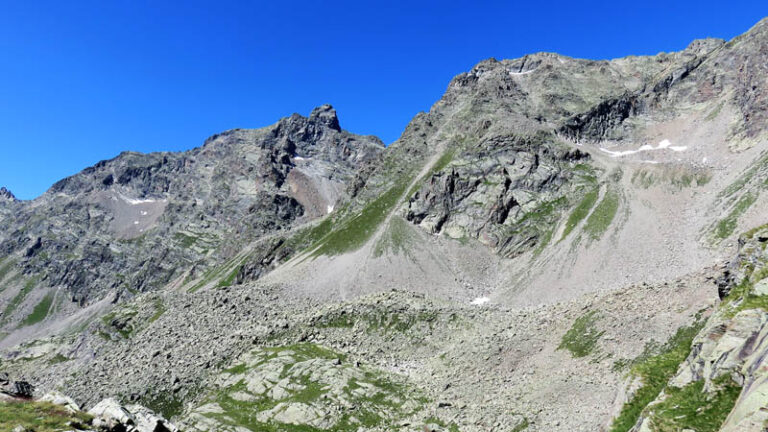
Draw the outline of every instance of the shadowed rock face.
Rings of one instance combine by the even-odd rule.
[[[122,294],[160,287],[191,269],[201,273],[207,266],[229,257],[249,242],[269,233],[284,229],[326,213],[342,195],[344,185],[359,165],[376,156],[384,147],[377,138],[359,136],[341,130],[335,110],[328,104],[314,110],[309,118],[295,114],[269,127],[255,130],[237,129],[212,136],[200,148],[178,153],[124,153],[113,159],[101,162],[55,184],[42,197],[23,203],[0,222],[0,249],[2,256],[20,256],[17,266],[24,279],[36,277],[46,286],[67,288],[72,301],[84,305],[110,291]],[[13,195],[4,188],[0,191],[0,200],[14,201]],[[302,182],[290,182],[293,177],[302,177]]]

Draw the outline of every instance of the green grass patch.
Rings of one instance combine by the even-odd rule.
[[[583,163],[579,163],[573,166],[573,171],[578,177],[582,181],[593,186],[597,186],[598,182],[598,176],[594,169],[591,165]]]
[[[522,422],[515,426],[511,431],[512,432],[521,432],[525,430],[530,426],[530,421],[526,418],[524,418]]]
[[[715,119],[719,114],[724,106],[724,102],[720,102],[705,118],[705,121],[711,121]]]
[[[3,266],[0,266],[0,282],[2,282],[10,271],[15,267],[16,261],[12,259],[11,259],[6,262],[4,260],[0,262]],[[4,289],[0,287],[0,293]]]
[[[53,293],[49,293],[36,305],[31,313],[21,322],[20,326],[22,327],[31,325],[36,324],[44,320],[48,315],[51,309],[54,297]]]
[[[359,249],[373,236],[380,225],[387,217],[402,196],[408,184],[408,179],[404,179],[363,208],[359,214],[346,221],[338,228],[320,240],[319,245],[312,253],[312,258],[324,255],[332,256],[354,251]]]
[[[62,363],[73,360],[65,356],[60,353],[57,353],[57,354],[48,360],[48,364],[51,365]]]
[[[712,176],[709,171],[701,169],[687,169],[683,170],[677,169],[670,170],[670,169],[642,169],[634,172],[631,179],[631,183],[646,189],[658,183],[663,183],[668,184],[679,190],[684,188],[697,187],[705,185],[711,181]]]
[[[616,215],[619,205],[619,197],[618,193],[609,188],[606,192],[603,198],[594,210],[589,216],[584,227],[584,231],[593,239],[599,239],[607,230]]]
[[[139,313],[135,310],[130,308],[120,308],[119,310],[115,310],[101,317],[102,322],[108,331],[115,331],[121,336],[126,339],[131,337],[136,329],[134,327],[133,318]],[[109,333],[103,332],[104,334],[109,336]],[[106,339],[112,340],[111,336]]]
[[[179,244],[184,248],[189,248],[195,245],[199,238],[180,232],[174,233],[174,237]]]
[[[71,414],[62,407],[47,403],[27,401],[13,401],[11,402],[0,402],[0,431],[9,432],[20,425],[26,430],[38,432],[58,432],[79,429],[71,425],[80,425],[80,429],[91,429],[86,426],[91,423],[92,417],[84,413]]]
[[[730,236],[735,230],[737,226],[739,217],[756,201],[757,197],[755,194],[747,193],[739,199],[729,214],[729,215],[717,223],[715,231],[716,238],[724,239]]]
[[[385,231],[375,244],[373,252],[374,257],[379,257],[389,252],[398,255],[400,254],[408,256],[412,246],[413,239],[416,234],[405,220],[398,216],[393,216],[390,220]]]
[[[348,314],[343,310],[342,313],[334,314],[330,316],[324,317],[316,323],[316,326],[322,328],[351,328],[355,326],[356,318],[352,314]]]
[[[242,267],[242,264],[237,266],[223,279],[218,282],[217,287],[221,288],[230,286],[235,282],[236,278]]]
[[[317,242],[329,234],[333,230],[334,226],[335,215],[331,214],[315,225],[301,230],[286,240],[286,246],[295,249],[302,249]]]
[[[35,286],[38,283],[39,277],[34,277],[28,280],[27,280],[23,287],[9,303],[6,307],[3,314],[5,322],[6,321],[10,316],[16,309],[24,300],[29,293]]]
[[[705,322],[697,322],[689,326],[680,328],[664,345],[656,347],[652,344],[640,357],[629,363],[631,367],[630,374],[640,377],[642,385],[635,393],[631,400],[624,404],[619,415],[613,422],[610,432],[627,432],[634,426],[643,411],[651,402],[655,400],[676,372],[679,366],[690,353],[692,341],[703,326]]]
[[[745,269],[745,276],[739,284],[732,288],[727,297],[723,298],[722,308],[726,308],[724,312],[725,317],[732,317],[742,310],[757,309],[761,309],[768,312],[768,295],[757,295],[754,291],[754,284],[764,279],[768,268],[762,267],[755,272],[755,268],[751,266]]]
[[[741,387],[732,382],[730,377],[726,375],[714,381],[715,390],[711,392],[704,392],[704,380],[695,381],[681,388],[673,387],[667,387],[665,391],[666,397],[659,403],[652,406],[650,416],[654,431],[663,432],[675,432],[685,430],[694,430],[698,432],[717,432],[720,428],[732,409],[741,391]]]
[[[252,370],[274,367],[276,361],[280,371],[277,377],[280,381],[289,383],[288,390],[276,399],[271,398],[269,392],[254,394],[249,391],[244,379],[213,392],[205,398],[206,403],[214,402],[222,408],[223,413],[208,413],[204,415],[226,425],[243,427],[256,431],[280,432],[288,431],[317,432],[321,430],[311,426],[259,421],[257,417],[259,413],[273,408],[282,403],[299,403],[319,407],[330,408],[331,412],[338,412],[337,401],[342,400],[344,408],[332,426],[323,430],[339,432],[354,432],[361,428],[391,430],[394,420],[407,417],[414,413],[414,407],[405,405],[407,401],[424,403],[428,401],[405,384],[391,380],[388,376],[373,370],[360,369],[347,363],[346,356],[310,342],[289,345],[259,348],[254,362],[248,365],[241,363],[223,371],[236,376],[248,374]],[[323,372],[324,377],[338,367],[338,377],[349,377],[337,393],[330,393],[332,379],[326,378],[316,381],[317,374],[311,370],[302,369],[302,373],[297,373],[296,364],[317,359],[336,360],[330,370]],[[249,392],[252,396],[245,401],[241,396]]]
[[[739,305],[738,310],[759,309],[768,312],[768,295],[763,295],[759,296],[757,295],[751,294],[746,296]]]
[[[596,311],[591,311],[576,319],[569,330],[563,336],[558,349],[566,349],[571,352],[574,358],[584,357],[594,352],[597,346],[598,341],[604,332],[597,329],[596,322],[599,317]]]
[[[220,288],[230,286],[235,279],[240,269],[248,258],[247,256],[244,257],[236,256],[221,265],[210,268],[197,283],[187,290],[188,292],[193,293],[217,280],[215,286]]]
[[[750,167],[734,182],[723,190],[719,195],[720,198],[730,197],[743,189],[748,184],[761,168],[768,166],[768,153],[759,158],[758,161]]]
[[[449,149],[444,152],[433,165],[426,174],[419,179],[410,189],[407,194],[407,198],[412,197],[421,186],[424,182],[428,178],[439,172],[443,171],[453,159],[456,151],[455,149]]]
[[[183,400],[174,394],[169,392],[161,392],[142,399],[142,404],[151,410],[160,414],[167,419],[171,419],[183,412],[184,404]]]
[[[633,173],[631,179],[631,183],[639,186],[645,189],[649,188],[656,182],[656,178],[652,172],[645,170],[638,170]]]
[[[597,200],[599,193],[599,188],[595,188],[588,191],[576,206],[570,214],[567,221],[562,235],[561,240],[565,239],[582,220],[587,217],[587,216]]]
[[[166,308],[164,304],[160,298],[154,300],[153,305],[155,309],[155,311],[151,317],[149,318],[148,323],[152,323],[158,319],[166,312]]]

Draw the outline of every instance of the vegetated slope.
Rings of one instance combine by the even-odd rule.
[[[455,78],[429,113],[418,114],[397,141],[343,177],[346,190],[327,216],[304,226],[298,217],[265,235],[243,236],[204,272],[178,278],[163,289],[122,299],[98,320],[73,315],[54,337],[30,338],[4,351],[2,367],[29,377],[43,388],[59,387],[87,406],[107,396],[142,403],[192,430],[246,431],[269,430],[630,431],[762,431],[765,425],[766,293],[764,288],[766,228],[748,229],[764,224],[766,79],[768,20],[732,41],[702,40],[677,53],[602,61],[577,60],[545,52],[514,60],[487,60]],[[2,194],[0,212],[19,206],[10,194]],[[0,262],[0,280],[5,267],[12,278],[16,263]]]
[[[328,105],[316,108],[308,118],[296,114],[266,128],[251,130],[235,129],[209,138],[202,147],[179,153],[124,153],[112,160],[103,161],[53,185],[43,196],[31,201],[17,201],[10,195],[3,200],[0,224],[0,259],[5,267],[1,278],[0,306],[4,311],[0,326],[9,332],[24,321],[41,299],[56,291],[56,303],[50,308],[53,315],[65,315],[108,297],[112,301],[171,284],[182,285],[204,279],[215,266],[233,260],[253,241],[280,230],[285,230],[329,213],[343,193],[344,186],[359,166],[384,149],[379,139],[351,134],[341,129],[334,109]]]

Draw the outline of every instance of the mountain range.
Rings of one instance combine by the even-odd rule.
[[[296,113],[262,129],[235,129],[211,136],[201,146],[185,152],[123,153],[60,181],[35,200],[19,200],[4,187],[0,194],[0,370],[35,384],[37,396],[56,394],[71,407],[88,429],[218,431],[667,431],[768,431],[768,141],[768,18],[734,40],[696,39],[684,51],[606,60],[583,60],[542,52],[511,60],[488,59],[454,78],[430,111],[417,114],[394,144],[347,132],[331,104],[317,107],[306,117]],[[16,427],[17,419],[0,416],[0,427]]]

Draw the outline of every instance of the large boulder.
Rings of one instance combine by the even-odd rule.
[[[93,422],[93,426],[107,430],[111,432],[121,432],[134,430],[133,426],[137,423],[133,415],[116,400],[112,398],[108,398],[101,401],[87,412],[94,417]]]
[[[48,402],[60,406],[64,407],[68,412],[73,413],[79,412],[80,408],[76,402],[71,398],[57,391],[52,391],[45,394],[45,395],[38,399],[38,401],[43,402]]]
[[[169,423],[166,419],[147,408],[141,405],[130,405],[125,408],[132,414],[135,419],[135,428],[136,432],[178,432],[178,429],[173,424]]]

